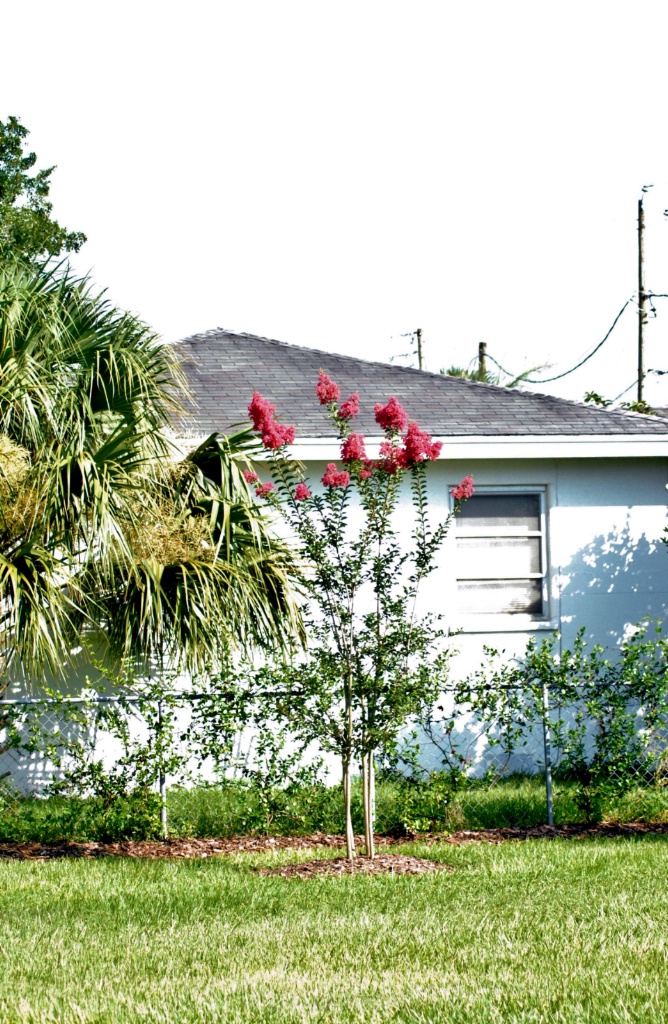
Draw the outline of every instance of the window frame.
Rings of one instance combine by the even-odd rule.
[[[472,612],[458,613],[455,606],[454,614],[447,616],[464,632],[489,632],[551,630],[556,628],[552,615],[549,580],[550,574],[548,535],[548,484],[509,484],[504,485],[476,485],[475,493],[479,495],[523,495],[539,497],[539,531],[515,532],[508,528],[493,532],[483,530],[463,535],[480,538],[540,537],[540,559],[542,571],[538,573],[525,573],[514,576],[459,576],[457,563],[458,553],[457,519],[453,522],[454,592],[456,602],[460,580],[486,580],[541,579],[541,614],[533,615],[528,612],[492,612],[478,613]],[[453,513],[455,503],[451,496],[450,508]]]

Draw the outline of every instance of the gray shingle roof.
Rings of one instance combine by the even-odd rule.
[[[343,398],[351,391],[360,392],[361,412],[355,423],[356,429],[372,435],[380,433],[373,416],[374,404],[394,395],[423,429],[437,436],[488,435],[574,435],[668,434],[668,425],[663,419],[586,405],[541,394],[525,392],[327,352],[245,334],[237,334],[218,329],[184,339],[176,344],[195,399],[181,425],[190,432],[229,432],[231,425],[248,422],[247,406],[255,389],[275,404],[278,420],[296,425],[298,437],[326,437],[334,434],[330,423],[319,406],[314,389],[321,368],[340,385]]]

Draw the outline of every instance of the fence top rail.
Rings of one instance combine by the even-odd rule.
[[[159,695],[151,694],[95,695],[80,696],[0,698],[0,706],[60,706],[64,704],[122,704],[148,702],[159,703],[169,699],[185,701],[212,700],[223,698],[233,699],[237,694],[233,691],[218,691],[214,693],[207,693],[171,690]],[[470,691],[509,691],[526,692],[533,689],[535,696],[539,688],[547,694],[553,691],[551,686],[537,681],[535,684],[522,685],[504,684],[497,686],[486,684],[469,687]],[[610,692],[604,687],[599,687],[594,683],[574,684],[572,689],[584,693],[596,692],[600,688],[602,692]],[[442,693],[463,696],[461,687],[445,687]],[[622,682],[623,687],[630,683]],[[291,696],[286,692],[285,697]]]
[[[137,703],[151,701],[158,703],[169,698],[175,698],[190,701],[212,699],[235,696],[232,692],[222,691],[215,693],[193,693],[182,691],[167,691],[159,696],[147,694],[109,695],[81,696],[1,698],[0,706],[22,706],[39,705],[58,706],[67,704]]]

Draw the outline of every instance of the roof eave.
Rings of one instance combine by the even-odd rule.
[[[642,435],[599,434],[573,435],[498,435],[436,436],[435,440],[441,441],[443,445],[439,460],[594,458],[668,457],[668,431],[664,434]],[[340,442],[334,437],[301,437],[290,449],[291,457],[301,461],[318,460],[329,461],[340,457]],[[370,457],[374,457],[383,437],[366,437],[366,446]]]

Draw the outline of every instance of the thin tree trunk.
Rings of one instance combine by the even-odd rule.
[[[374,831],[375,807],[375,777],[373,756],[367,753],[363,758],[363,796],[364,810],[365,844],[367,856],[372,860],[375,855]]]
[[[369,856],[369,831],[368,827],[369,817],[369,800],[368,777],[368,757],[365,753],[362,757],[362,784],[363,806],[364,828],[366,855]]]
[[[355,847],[355,840],[352,823],[351,806],[351,767],[350,758],[344,756],[343,761],[343,786],[345,817],[346,853],[348,860],[353,860],[356,854]]]
[[[351,861],[355,856],[355,841],[352,823],[351,804],[351,765],[353,749],[353,731],[352,680],[350,672],[348,672],[345,688],[345,742],[343,758],[343,781],[345,814],[346,844],[347,858]]]
[[[373,751],[369,755],[369,810],[370,832],[370,856],[375,858],[375,843],[374,836],[375,828],[376,806],[375,777],[375,765]]]

